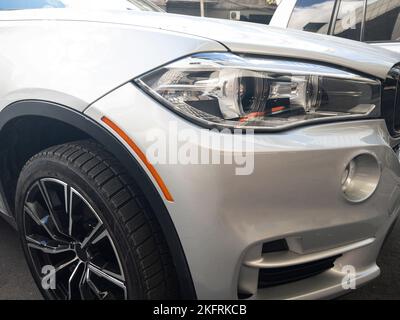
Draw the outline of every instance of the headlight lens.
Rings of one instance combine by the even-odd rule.
[[[206,53],[193,55],[158,69],[137,79],[137,83],[150,94],[172,109],[195,122],[211,127],[250,128],[254,129],[277,130],[308,122],[380,115],[380,95],[381,85],[379,81],[328,66],[290,60],[241,56],[230,53]]]

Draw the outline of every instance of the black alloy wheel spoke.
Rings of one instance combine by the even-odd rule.
[[[120,258],[113,240],[104,223],[85,197],[66,183],[53,178],[45,178],[34,184],[28,192],[25,203],[24,229],[26,244],[36,271],[43,280],[43,274],[39,274],[44,267],[49,265],[54,267],[56,282],[56,289],[49,289],[50,293],[54,298],[67,300],[84,299],[92,300],[123,299],[127,299],[127,291],[124,273],[121,265]]]

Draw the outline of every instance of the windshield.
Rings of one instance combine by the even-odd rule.
[[[98,9],[115,10],[125,10],[148,11],[163,11],[148,0],[0,0],[0,10],[16,10],[29,9],[52,8],[67,8],[90,9],[94,10]]]

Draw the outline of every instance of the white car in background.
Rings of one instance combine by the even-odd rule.
[[[394,51],[400,52],[400,0],[282,0],[272,18],[270,25],[285,28],[295,29],[328,35],[332,35],[353,40],[362,41]]]

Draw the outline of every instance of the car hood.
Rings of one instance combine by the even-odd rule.
[[[284,29],[252,23],[240,22],[218,19],[202,18],[172,14],[149,12],[121,11],[80,11],[68,9],[42,9],[38,10],[25,10],[0,13],[0,20],[45,20],[82,21],[121,24],[143,27],[188,34],[217,41],[234,52],[294,58],[308,60],[337,65],[348,68],[384,79],[392,67],[400,61],[400,54],[381,48],[355,41],[300,31]]]

